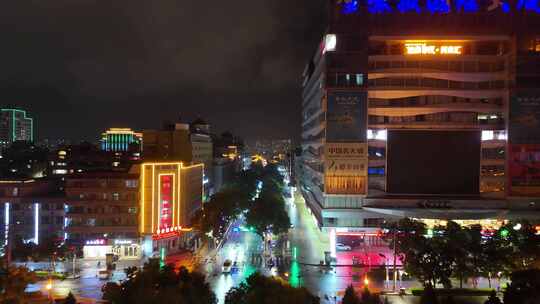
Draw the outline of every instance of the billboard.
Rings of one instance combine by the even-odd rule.
[[[389,130],[387,141],[387,192],[394,194],[419,195],[479,195],[481,136],[481,131],[442,131],[420,130]]]
[[[172,216],[173,194],[173,182],[174,176],[169,174],[165,175],[160,175],[159,209],[159,229],[164,229],[172,227]]]
[[[511,101],[509,120],[509,140],[511,144],[540,144],[540,92],[530,91],[521,91],[515,94]]]
[[[367,152],[367,143],[326,143],[325,148],[325,158],[324,167],[325,173],[325,192],[328,194],[366,194],[367,170],[368,165]]]
[[[528,145],[510,145],[509,166],[509,195],[514,196],[540,196],[540,144],[530,144]]]
[[[367,92],[329,92],[327,97],[326,138],[327,142],[366,142],[367,138]]]

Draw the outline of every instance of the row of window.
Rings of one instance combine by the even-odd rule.
[[[137,214],[138,210],[138,207],[116,206],[104,206],[98,207],[76,206],[70,206],[68,209],[68,214],[108,214],[119,213],[128,214],[126,213],[133,214]]]
[[[486,119],[480,118],[477,113],[463,112],[443,112],[441,113],[437,113],[421,115],[405,116],[383,116],[369,115],[369,124],[396,124],[424,122],[437,123],[445,122],[452,123],[465,123],[482,125],[485,124],[491,125],[492,124],[504,124],[504,119],[499,115],[488,115]]]
[[[129,201],[136,200],[137,198],[137,194],[132,192],[126,193],[122,193],[114,192],[112,193],[80,193],[74,197],[80,200],[84,200],[105,201]]]
[[[453,60],[449,61],[445,60],[405,60],[401,61],[397,60],[398,61],[369,61],[368,66],[370,71],[389,69],[417,69],[434,70],[454,72],[463,72],[467,73],[484,72],[500,72],[505,70],[505,60],[489,61],[467,61]]]
[[[92,181],[84,180],[86,181],[76,180],[67,180],[67,187],[78,188],[138,188],[138,180],[134,180],[96,180]]]
[[[331,87],[363,87],[365,82],[364,79],[364,74],[360,74],[338,73],[334,73],[332,74],[328,73],[325,82],[326,86]]]
[[[371,79],[368,81],[369,87],[390,87],[411,88],[415,88],[419,87],[424,88],[450,89],[479,90],[501,89],[506,88],[505,81],[501,80],[474,82],[457,81],[440,79],[430,78],[380,78],[378,79]]]
[[[117,218],[98,219],[94,218],[84,219],[73,219],[73,218],[69,220],[68,227],[105,227],[110,226],[114,227],[125,226],[138,226],[137,217],[115,217]]]
[[[384,99],[378,99],[370,98],[369,103],[371,107],[383,106],[402,107],[413,106],[436,105],[459,104],[482,105],[493,105],[500,106],[504,104],[502,98],[483,98],[479,99],[469,98],[465,98],[453,96],[433,95],[428,95],[426,96],[414,96],[405,98],[391,99],[390,100]]]

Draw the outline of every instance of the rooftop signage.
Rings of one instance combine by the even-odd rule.
[[[405,50],[406,54],[411,55],[462,55],[462,45],[440,45],[440,46],[424,43],[405,43]]]
[[[439,13],[466,12],[473,13],[487,10],[480,7],[480,0],[426,0],[425,2],[417,0],[398,0],[394,6],[390,1],[384,0],[335,0],[340,9],[341,13],[346,15],[351,14],[358,13],[362,6],[367,7],[368,12],[374,14],[397,12],[404,13],[410,12],[421,13],[425,12],[430,13]],[[514,8],[510,5],[510,1],[506,0],[491,0],[485,7],[490,11],[501,11],[507,13],[512,11],[519,12],[529,12],[540,13],[540,4],[535,0],[517,0]]]

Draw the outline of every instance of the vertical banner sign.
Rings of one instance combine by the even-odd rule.
[[[330,194],[349,195],[347,194],[360,195],[366,194],[367,188],[367,166],[368,162],[367,153],[367,92],[329,92],[327,100],[327,116],[325,154],[324,156],[325,160],[325,193]]]
[[[509,133],[509,154],[508,158],[509,180],[509,195],[514,196],[536,196],[540,195],[540,92],[531,90],[532,91],[520,91],[516,93],[511,102],[510,110]]]
[[[160,220],[159,225],[160,225],[159,229],[164,229],[168,228],[172,226],[172,207],[173,201],[172,203],[173,184],[172,186],[173,176],[171,175],[160,175],[160,200],[159,204],[160,210],[159,209]]]

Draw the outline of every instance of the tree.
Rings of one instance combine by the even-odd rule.
[[[247,278],[245,283],[241,283],[238,287],[231,289],[226,295],[225,300],[225,304],[272,304],[276,303],[285,304],[319,304],[319,298],[314,296],[305,288],[295,288],[280,279],[270,278],[264,276],[258,273],[255,273]]]
[[[63,304],[77,304],[76,298],[74,296],[71,292],[71,290],[68,294],[68,296],[64,299]]]
[[[511,248],[505,245],[505,241],[501,240],[501,237],[500,233],[495,233],[492,237],[488,238],[482,245],[482,251],[478,261],[479,261],[479,271],[481,276],[488,278],[488,284],[491,289],[491,279],[500,272],[504,274],[509,273],[509,267],[510,263],[509,258],[512,252]]]
[[[198,304],[214,304],[218,302],[205,279],[204,275],[196,272],[190,272],[184,267],[176,269],[171,265],[160,267],[158,259],[152,259],[140,270],[136,271],[136,275],[129,276],[127,280],[123,281],[120,285],[115,283],[108,283],[104,288],[103,299],[116,304],[126,304],[160,303],[183,304],[191,303]]]
[[[12,266],[6,267],[3,261],[0,267],[0,271],[6,275],[0,275],[0,291],[1,289],[0,298],[0,303],[11,303],[16,304],[21,303],[25,303],[25,290],[28,285],[36,282],[37,280],[35,274],[24,267],[18,267]]]
[[[495,290],[492,290],[489,297],[484,303],[485,304],[503,304],[497,296]]]
[[[514,272],[510,276],[511,282],[506,289],[504,293],[504,303],[509,303],[532,304],[538,303],[538,299],[540,298],[540,269],[529,269],[527,270],[522,270]]]
[[[361,295],[361,297],[360,304],[378,304],[380,303],[380,299],[378,294],[374,294],[370,292],[367,286],[366,286],[363,291]]]
[[[352,285],[350,285],[346,288],[344,296],[342,300],[342,304],[360,304],[360,299],[357,294]]]
[[[392,223],[386,227],[388,232],[384,238],[391,239],[390,248],[393,248],[394,241],[396,244],[396,250],[401,260],[403,261],[405,269],[408,273],[415,277],[426,286],[430,285],[434,287],[436,283],[441,281],[440,275],[443,271],[439,269],[439,261],[441,257],[439,253],[443,248],[439,238],[435,239],[438,243],[425,237],[427,230],[425,224],[411,219],[405,218],[396,223]],[[443,260],[445,274],[447,272],[446,265]]]
[[[265,233],[270,231],[276,234],[286,233],[290,227],[290,220],[285,209],[285,203],[280,193],[268,192],[262,191],[260,198],[254,201],[246,216],[246,222],[248,226],[255,228],[256,233],[263,237]]]

